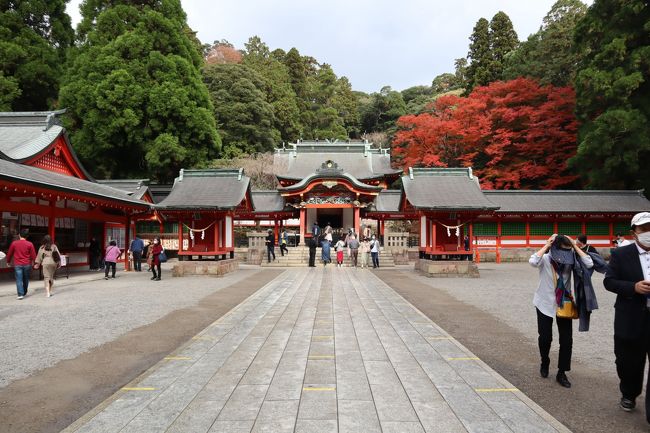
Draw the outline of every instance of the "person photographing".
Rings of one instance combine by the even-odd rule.
[[[593,260],[589,255],[580,249],[572,239],[567,236],[554,234],[549,238],[544,246],[530,257],[529,264],[539,269],[539,284],[534,296],[533,303],[536,309],[538,328],[538,343],[541,360],[540,369],[540,375],[544,378],[548,377],[550,364],[550,359],[549,355],[552,341],[552,327],[554,318],[558,329],[559,339],[559,354],[556,381],[563,387],[570,388],[571,384],[565,373],[571,370],[572,342],[572,318],[560,317],[558,308],[564,305],[565,297],[568,291],[569,301],[573,303],[576,298],[576,293],[571,291],[571,278],[577,266],[589,269],[593,267]]]

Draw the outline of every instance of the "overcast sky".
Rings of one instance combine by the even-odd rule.
[[[454,60],[467,55],[470,34],[477,20],[482,17],[489,19],[501,9],[509,15],[520,38],[524,39],[536,31],[555,0],[323,0],[181,0],[190,26],[204,43],[226,39],[240,49],[251,35],[257,35],[273,49],[281,48],[286,51],[295,46],[301,54],[315,57],[320,63],[330,63],[338,76],[348,76],[355,90],[373,92],[388,84],[398,91],[416,85],[429,85],[437,74],[454,71]],[[82,0],[71,0],[67,8],[75,26],[80,20],[78,8]]]

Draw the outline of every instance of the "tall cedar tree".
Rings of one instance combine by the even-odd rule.
[[[556,86],[562,86],[573,85],[578,65],[581,61],[582,53],[576,46],[574,40],[574,35],[576,24],[586,14],[587,6],[579,0],[558,0],[544,18],[543,23],[538,32],[529,36],[528,39],[506,57],[504,79],[513,79],[521,76],[525,76],[538,79],[542,84],[552,84]]]
[[[503,79],[504,60],[507,55],[517,47],[519,41],[510,18],[503,12],[501,11],[494,15],[490,23],[489,34],[490,48],[492,59],[490,66],[490,75],[493,81]]]
[[[473,167],[485,188],[506,189],[549,189],[575,186],[577,178],[567,167],[567,160],[576,153],[577,122],[573,113],[575,106],[575,93],[570,87],[540,86],[535,80],[520,78],[506,82],[494,82],[488,86],[476,88],[468,97],[452,96],[443,96],[436,100],[431,113],[404,116],[398,120],[399,129],[393,141],[394,153],[403,166]]]
[[[61,90],[61,106],[69,107],[67,123],[74,146],[84,162],[97,177],[148,177],[170,181],[180,169],[203,165],[218,153],[221,142],[216,129],[212,103],[199,71],[203,62],[198,44],[187,27],[185,14],[179,0],[86,0],[81,4],[82,20],[78,27],[79,47],[70,60]]]
[[[475,87],[486,85],[492,81],[491,71],[492,55],[490,46],[489,29],[489,22],[484,18],[480,18],[477,22],[470,37],[470,43],[468,56],[469,64],[465,69],[467,85],[467,94]]]
[[[2,0],[0,4],[0,75],[0,110],[9,111],[37,111],[51,109],[58,95],[60,77],[62,73],[66,50],[71,46],[74,40],[74,32],[72,28],[70,18],[65,12],[67,0]]]
[[[576,111],[580,123],[578,155],[570,162],[579,170],[591,188],[643,188],[650,191],[650,97],[650,7],[645,0],[596,0],[576,28],[577,46],[586,53],[576,78],[577,107]]]
[[[244,64],[213,64],[206,67],[203,72],[204,81],[208,88],[215,108],[214,112],[218,127],[223,143],[223,156],[230,158],[246,154],[271,151],[279,144],[280,138],[279,132],[273,127],[275,120],[272,105],[267,102],[264,90],[265,85],[263,77],[253,69]]]

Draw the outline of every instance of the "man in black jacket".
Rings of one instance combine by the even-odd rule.
[[[636,407],[635,400],[642,390],[646,358],[650,350],[650,212],[643,212],[634,216],[631,223],[632,232],[636,243],[617,248],[613,251],[604,283],[606,289],[617,294],[615,305],[614,343],[617,371],[620,381],[621,400],[620,405],[623,410],[630,411]],[[648,395],[650,380],[646,387],[646,418],[650,424],[650,399]]]
[[[309,247],[309,267],[315,267],[315,260],[317,244],[317,238],[313,236],[309,239],[308,243]]]
[[[273,231],[269,229],[268,234],[265,240],[266,245],[267,249],[267,260],[269,264],[271,261],[271,256],[273,256],[273,261],[277,260],[276,259],[275,252],[274,253],[275,237]]]

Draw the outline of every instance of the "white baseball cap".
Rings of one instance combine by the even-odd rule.
[[[632,218],[631,223],[631,227],[638,226],[650,223],[650,212],[640,212],[642,213],[638,213]]]

